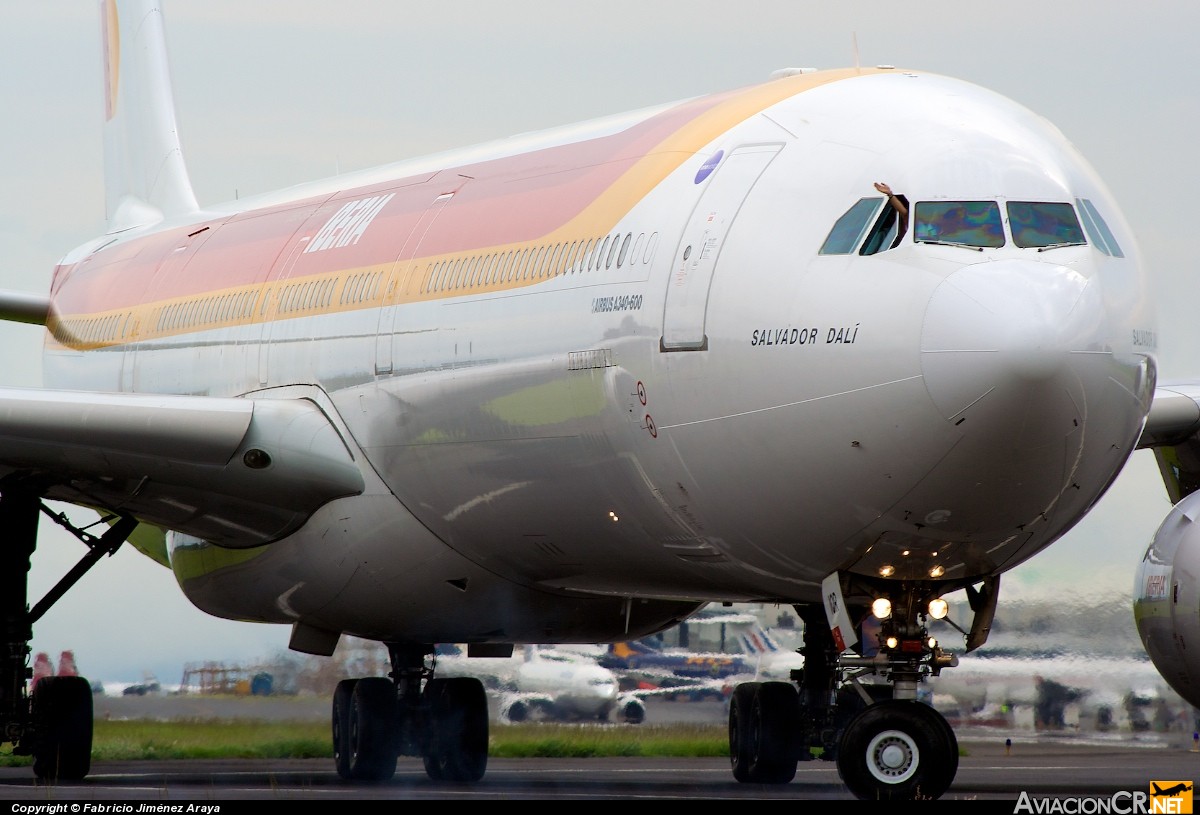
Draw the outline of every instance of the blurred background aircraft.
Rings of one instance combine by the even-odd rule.
[[[511,657],[468,657],[462,645],[440,645],[437,651],[437,667],[440,676],[477,676],[482,680],[492,702],[494,718],[507,723],[530,721],[622,722],[633,724],[641,723],[645,717],[645,707],[637,693],[623,692],[619,687],[617,674],[587,655],[562,649],[531,645],[516,647]]]

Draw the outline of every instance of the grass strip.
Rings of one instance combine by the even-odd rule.
[[[96,720],[94,724],[93,761],[132,760],[248,758],[333,758],[329,725],[322,721],[270,721],[246,719],[148,720]],[[530,723],[514,725],[493,724],[490,729],[489,755],[496,757],[579,757],[624,756],[705,757],[728,756],[727,728],[723,725],[618,725],[610,726]],[[12,755],[11,744],[0,750],[0,766],[20,766],[30,764],[30,757]]]

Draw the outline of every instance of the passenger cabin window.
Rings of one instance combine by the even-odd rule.
[[[1036,248],[1041,251],[1059,247],[1085,245],[1086,241],[1074,209],[1070,204],[1037,202],[1010,201],[1006,204],[1013,241],[1019,248]]]
[[[999,207],[995,201],[929,201],[916,203],[914,217],[914,240],[919,243],[961,246],[978,250],[1003,247],[1005,240]]]

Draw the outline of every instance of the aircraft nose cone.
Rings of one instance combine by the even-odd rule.
[[[1130,453],[1139,432],[1153,375],[1149,361],[1128,351],[1129,317],[1109,310],[1099,281],[1063,265],[1015,259],[976,264],[956,270],[934,290],[927,304],[922,332],[921,371],[935,412],[952,427],[956,437],[951,449],[903,501],[903,510],[934,525],[945,539],[1008,542],[1013,548],[1027,546],[1026,555],[1053,539],[1101,494]],[[1023,557],[999,547],[985,556],[1000,560]]]
[[[959,424],[985,408],[1000,425],[1007,424],[1027,442],[1034,442],[1048,430],[1061,436],[1072,428],[1055,420],[1077,417],[1084,405],[1075,403],[1070,394],[1078,391],[1080,369],[1088,366],[1087,356],[1104,351],[1102,340],[1104,306],[1099,291],[1082,275],[1066,266],[1022,261],[1002,261],[969,266],[952,273],[934,292],[927,307],[922,336],[922,369],[928,391],[942,417]]]

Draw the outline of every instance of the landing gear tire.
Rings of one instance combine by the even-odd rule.
[[[339,682],[333,696],[331,725],[335,766],[340,777],[350,781],[353,777],[351,770],[351,744],[350,740],[351,726],[351,702],[358,679],[347,679]]]
[[[731,701],[729,724],[730,755],[734,778],[740,782],[783,784],[789,783],[795,776],[798,758],[795,743],[799,730],[799,716],[798,697],[795,687],[785,682],[767,682],[738,684]]]
[[[958,763],[957,743],[948,724],[936,710],[920,702],[901,700],[888,700],[867,707],[850,722],[839,742],[837,761],[840,777],[858,799],[895,801],[938,799],[948,789],[954,778]]]
[[[424,694],[428,706],[427,741],[423,757],[427,774],[431,779],[458,782],[476,782],[484,776],[487,763],[488,733],[488,714],[486,694],[482,684],[478,679],[467,677],[453,677],[444,679],[433,679],[426,683]]]
[[[750,769],[755,753],[752,744],[754,737],[752,730],[754,698],[758,688],[758,683],[742,683],[735,686],[731,698],[729,713],[729,735],[730,757],[733,775],[738,782],[746,783],[751,781]]]
[[[959,748],[956,736],[952,727],[944,717],[935,710],[935,719],[942,726],[947,753],[947,763],[946,767],[949,777],[946,783],[947,789],[952,782],[957,772],[959,761]]]
[[[36,729],[36,745],[33,752],[33,772],[40,779],[68,781],[82,780],[89,773],[93,732],[93,700],[91,686],[85,678],[74,676],[41,678],[35,687],[32,696],[32,711]]]
[[[397,752],[394,738],[397,706],[395,688],[391,680],[381,677],[369,677],[357,680],[350,695],[348,744],[349,748],[348,763],[349,777],[356,780],[371,781],[385,781],[391,779],[396,772]]]

